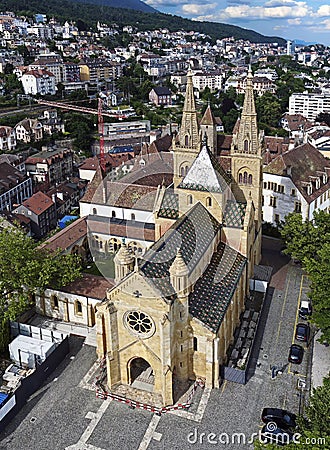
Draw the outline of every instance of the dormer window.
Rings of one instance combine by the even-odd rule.
[[[327,179],[327,175],[325,174],[323,174],[322,180],[324,185],[325,184],[326,184],[328,180]]]
[[[315,182],[316,186],[316,189],[319,189],[320,187],[320,179],[321,178],[317,177]]]
[[[311,183],[307,185],[307,194],[310,195],[312,194],[312,184]]]

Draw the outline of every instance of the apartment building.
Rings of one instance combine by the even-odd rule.
[[[289,114],[301,114],[309,120],[314,121],[320,113],[330,113],[330,94],[320,93],[322,94],[310,93],[304,92],[306,93],[295,93],[290,96],[289,101]]]

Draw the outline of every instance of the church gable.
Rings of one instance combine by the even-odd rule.
[[[228,176],[208,149],[206,143],[202,148],[199,154],[193,163],[188,173],[178,187],[184,189],[189,189],[212,192],[224,192],[227,188],[230,181]]]

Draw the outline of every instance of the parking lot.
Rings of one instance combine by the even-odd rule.
[[[276,407],[285,408],[295,413],[303,410],[306,392],[297,389],[298,380],[304,380],[309,389],[312,345],[306,347],[303,362],[299,365],[288,364],[289,347],[294,340],[295,326],[297,322],[297,308],[301,298],[307,291],[307,280],[303,275],[301,268],[279,254],[278,249],[273,249],[271,241],[269,247],[264,249],[264,265],[269,259],[274,265],[274,271],[261,319],[261,326],[258,333],[252,371],[247,385],[224,382],[219,389],[211,390],[198,388],[190,411],[176,411],[158,416],[143,410],[129,409],[126,405],[113,401],[96,399],[95,393],[83,381],[96,359],[95,348],[83,344],[83,338],[71,337],[71,352],[47,382],[30,400],[0,438],[0,450],[42,450],[87,449],[91,450],[142,449],[243,448],[253,448],[252,440],[261,428],[260,414],[264,407]],[[271,366],[281,367],[283,372],[272,379]],[[236,433],[242,433],[238,444],[238,436],[232,436]]]

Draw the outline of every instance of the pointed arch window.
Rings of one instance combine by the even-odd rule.
[[[189,166],[186,166],[185,169],[185,175],[187,175],[189,170]]]
[[[243,184],[247,184],[247,179],[248,175],[247,172],[244,172],[243,177]]]
[[[185,169],[183,165],[180,169],[180,173],[181,177],[184,177],[185,175]]]
[[[241,184],[243,183],[243,177],[242,173],[239,173],[238,181],[240,185]]]
[[[249,174],[248,177],[248,184],[251,185],[252,185],[252,174]]]
[[[189,136],[187,135],[185,135],[185,146],[188,147],[189,143]]]
[[[246,138],[246,140],[244,140],[244,152],[248,153],[249,151],[249,142]]]
[[[206,206],[212,206],[212,198],[211,197],[207,197],[206,200]]]
[[[78,300],[76,300],[75,303],[75,314],[78,315],[82,315],[82,303]]]
[[[192,195],[188,195],[187,200],[187,204],[190,205],[193,203],[193,199]]]

